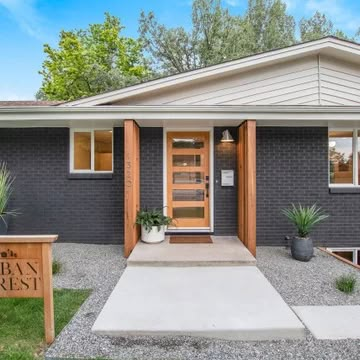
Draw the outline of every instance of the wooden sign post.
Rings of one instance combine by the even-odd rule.
[[[49,344],[53,342],[55,337],[54,320],[53,292],[52,283],[52,257],[51,246],[53,242],[57,240],[58,235],[40,235],[36,236],[0,236],[0,298],[44,298],[44,315],[45,337],[46,343]]]

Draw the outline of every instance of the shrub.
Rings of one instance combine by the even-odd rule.
[[[336,279],[336,288],[341,291],[347,294],[353,293],[356,283],[356,279],[354,275],[342,275]]]
[[[52,265],[52,271],[53,275],[57,274],[61,271],[62,265],[59,261],[55,260],[53,260]]]
[[[7,209],[12,192],[13,188],[13,183],[15,179],[10,173],[7,167],[5,162],[0,162],[0,220],[5,221],[5,215],[16,216],[17,212],[14,210],[9,210]]]

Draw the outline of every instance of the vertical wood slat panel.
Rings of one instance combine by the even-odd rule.
[[[238,236],[244,244],[255,257],[256,253],[256,121],[249,120],[241,124],[239,128],[238,161]]]
[[[128,257],[139,239],[140,235],[140,227],[135,225],[136,214],[140,207],[140,145],[139,128],[134,120],[125,120],[124,123],[124,256]]]
[[[239,137],[238,146],[238,203],[238,236],[245,245],[245,241],[244,234],[245,236],[244,227],[245,223],[244,214],[244,193],[245,195],[244,171],[244,126],[240,126],[238,130],[239,134],[238,139]]]

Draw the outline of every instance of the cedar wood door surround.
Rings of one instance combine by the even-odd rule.
[[[124,256],[128,257],[139,239],[140,235],[140,227],[135,225],[136,214],[140,207],[140,145],[139,128],[136,122],[132,120],[125,120],[124,123]]]
[[[238,236],[254,257],[256,254],[256,121],[252,120],[248,120],[239,125],[238,158]]]
[[[237,151],[238,157],[238,237],[255,257],[256,253],[256,121],[252,120],[248,120],[239,125],[239,139]],[[140,147],[139,128],[135,121],[131,120],[124,120],[124,211],[124,233],[125,237],[124,248],[124,256],[128,257],[139,239],[140,235],[140,231],[139,227],[134,225],[137,212],[140,206]]]

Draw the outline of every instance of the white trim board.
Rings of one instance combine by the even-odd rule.
[[[214,208],[215,204],[214,199],[214,188],[215,184],[214,173],[214,149],[214,130],[212,127],[202,128],[192,128],[192,129],[181,127],[173,128],[167,127],[163,129],[163,202],[165,215],[167,208],[167,133],[179,131],[180,132],[194,132],[198,131],[205,132],[209,132],[209,160],[210,180],[209,184],[210,188],[210,200],[209,204],[210,222],[210,228],[172,228],[168,230],[171,232],[213,232],[214,230]]]

